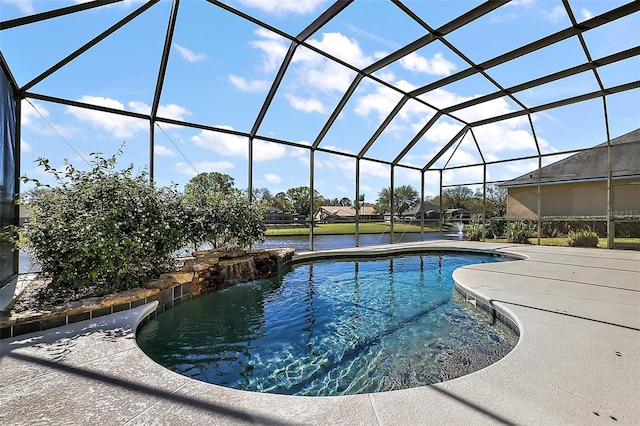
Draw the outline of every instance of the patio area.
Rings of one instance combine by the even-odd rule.
[[[524,260],[484,264],[459,269],[453,274],[457,285],[479,303],[484,302],[517,324],[521,335],[518,345],[504,359],[475,373],[435,385],[391,392],[340,397],[300,397],[246,392],[211,385],[173,373],[150,360],[135,344],[136,326],[155,308],[154,304],[42,332],[0,340],[0,405],[0,424],[167,424],[264,424],[285,425],[342,424],[357,425],[466,424],[639,424],[640,354],[640,252],[634,251],[572,248],[437,240],[426,242],[300,253],[295,256],[299,260],[363,251],[381,253],[445,249],[495,252],[524,257]]]

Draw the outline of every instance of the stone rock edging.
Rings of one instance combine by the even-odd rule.
[[[30,311],[0,316],[0,339],[41,331],[134,308],[157,300],[159,304],[156,313],[161,313],[185,300],[227,288],[235,284],[276,276],[284,266],[290,263],[294,252],[292,248],[275,249],[239,250],[235,251],[217,250],[201,251],[193,253],[193,257],[182,259],[183,264],[180,271],[161,275],[159,279],[146,283],[142,287],[101,297],[93,297],[35,312]]]

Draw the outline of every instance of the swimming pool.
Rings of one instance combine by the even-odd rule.
[[[142,350],[158,363],[183,375],[207,382],[250,391],[319,396],[377,392],[432,384],[460,376],[484,367],[500,359],[515,346],[517,338],[503,326],[490,325],[490,317],[469,307],[455,292],[451,275],[454,269],[465,265],[505,260],[487,255],[468,253],[429,253],[359,260],[347,259],[309,262],[292,266],[291,271],[277,278],[242,284],[186,302],[159,315],[138,331],[137,340]]]

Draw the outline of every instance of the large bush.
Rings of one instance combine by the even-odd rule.
[[[133,176],[132,167],[122,170],[115,170],[116,157],[106,159],[98,154],[92,154],[92,169],[88,171],[77,170],[66,161],[64,171],[51,168],[47,159],[39,159],[38,164],[55,177],[58,185],[53,188],[35,181],[37,187],[26,194],[23,201],[32,209],[33,217],[23,231],[29,247],[45,275],[52,277],[52,288],[69,288],[94,287],[97,294],[134,287],[169,267],[174,253],[184,246],[186,236],[184,231],[180,194],[169,188],[156,188],[145,173]]]
[[[519,222],[511,222],[506,225],[505,234],[506,239],[510,243],[516,243],[525,244],[529,243],[529,239],[531,236],[531,230],[529,225],[526,222],[523,221]]]
[[[599,239],[598,234],[591,230],[579,230],[577,231],[570,231],[567,238],[567,244],[572,247],[598,247]]]
[[[264,221],[264,208],[259,204],[249,202],[247,198],[242,195],[215,193],[193,199],[185,197],[185,209],[187,217],[189,241],[196,249],[206,243],[215,248],[245,248],[254,242],[263,241],[266,228]]]
[[[264,221],[264,215],[267,205],[263,203],[253,203],[237,189],[233,187],[233,179],[229,176],[214,172],[215,173],[203,173],[195,177],[185,186],[184,207],[187,217],[188,239],[194,248],[199,248],[206,243],[215,248],[246,248],[255,242],[263,242],[266,229]],[[225,185],[219,184],[226,181]]]
[[[483,225],[475,223],[464,226],[464,239],[467,241],[479,241],[482,239],[483,229]]]

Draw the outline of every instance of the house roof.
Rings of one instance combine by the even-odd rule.
[[[321,206],[319,211],[323,211],[328,214],[334,215],[340,217],[355,217],[355,209],[350,206],[346,207],[342,206]],[[360,207],[360,215],[374,215],[374,206],[372,205],[366,204]]]
[[[583,151],[541,168],[541,183],[565,183],[569,182],[602,180],[607,179],[608,170],[607,149],[607,141],[590,149]],[[640,177],[640,128],[611,140],[611,154],[612,174],[614,178],[633,177]],[[508,187],[538,185],[538,170],[533,170],[509,181],[505,182],[500,186]]]
[[[411,207],[404,212],[405,215],[413,215],[418,213],[421,211],[424,213],[435,212],[433,211],[437,212],[440,210],[439,206],[434,205],[429,203],[423,203],[422,208],[423,209],[419,208],[421,207],[419,203]]]

